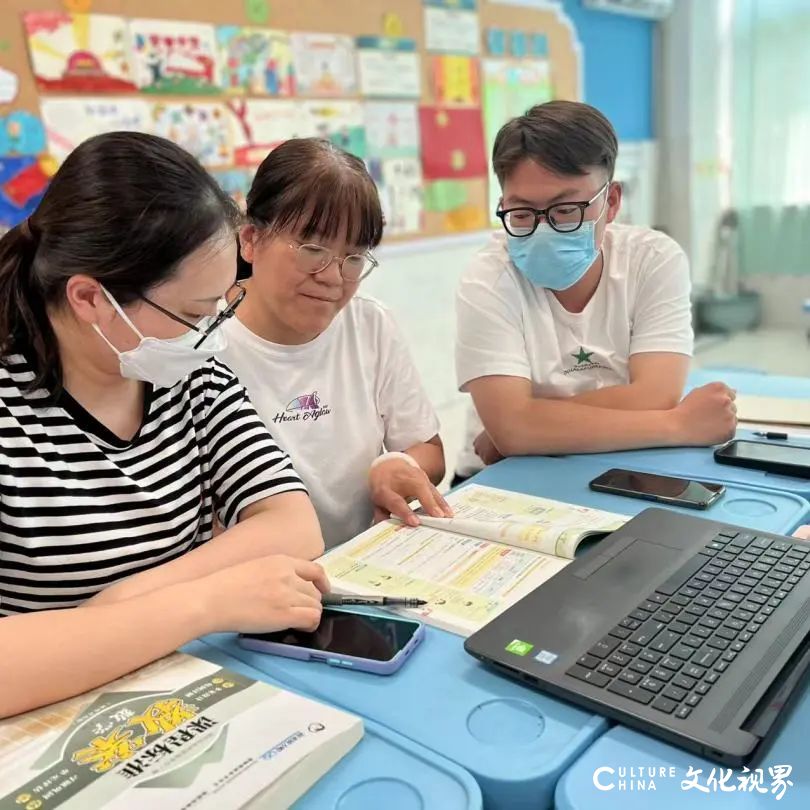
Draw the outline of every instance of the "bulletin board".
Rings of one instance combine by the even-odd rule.
[[[265,133],[265,143],[284,137],[327,133],[338,106],[341,117],[332,140],[364,157],[381,191],[387,219],[386,243],[478,230],[490,226],[495,192],[488,154],[496,124],[534,103],[530,84],[517,96],[496,85],[526,64],[547,69],[548,98],[579,98],[580,56],[572,25],[559,12],[481,0],[230,0],[2,0],[0,7],[0,230],[32,212],[54,171],[82,133],[76,110],[87,114],[87,136],[97,131],[101,120],[116,121],[114,128],[144,129],[176,139],[198,157],[230,193],[242,202],[253,171],[269,149],[239,142],[247,131]],[[226,35],[219,26],[250,26],[291,35],[305,62],[301,67],[284,42],[272,44],[274,61],[245,78],[226,66]],[[206,55],[175,62],[170,84],[149,44],[161,48],[161,33],[149,21],[184,22],[173,36],[197,37],[193,23],[216,26],[216,70]],[[307,71],[328,69],[318,64],[319,38],[298,36],[303,33],[344,36],[355,50],[357,78],[353,86],[335,87]],[[126,52],[127,68],[116,63],[117,46],[97,55],[76,45],[68,55],[54,27],[40,23],[34,35],[22,15],[31,11],[92,15],[73,23],[75,43],[116,41]],[[376,147],[383,126],[394,120],[391,104],[415,118],[419,140],[416,152],[393,140]],[[409,66],[414,73],[410,97],[386,96],[386,88],[373,88],[385,64]],[[445,38],[453,52],[442,49],[442,30],[428,14],[457,14],[465,25],[475,13],[479,31],[469,30],[468,42],[478,53],[457,53],[455,44],[464,25],[445,26]],[[46,75],[63,58],[66,82]],[[114,17],[124,18],[125,33],[105,29]],[[145,48],[137,65],[130,54],[137,42]],[[544,41],[544,54],[525,52]],[[105,81],[93,79],[103,61]],[[80,93],[70,82],[75,80],[85,83]],[[405,69],[396,71],[407,84]]]

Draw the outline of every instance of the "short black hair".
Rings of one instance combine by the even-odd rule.
[[[512,119],[501,128],[495,140],[492,157],[494,171],[502,186],[519,163],[528,158],[559,175],[582,175],[597,166],[606,170],[608,181],[613,178],[618,148],[617,136],[608,119],[596,108],[584,103],[560,100],[556,100],[534,106],[523,115]]]

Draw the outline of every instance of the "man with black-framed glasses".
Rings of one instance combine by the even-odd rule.
[[[467,444],[456,467],[457,480],[506,455],[591,452],[669,445],[710,445],[732,436],[736,423],[733,391],[718,382],[697,390],[682,400],[693,344],[688,260],[678,245],[665,234],[642,227],[614,224],[621,205],[621,186],[613,180],[618,144],[612,125],[598,110],[580,102],[555,101],[539,105],[503,126],[495,141],[492,161],[503,191],[497,212],[503,228],[477,256],[462,276],[457,296],[458,329],[456,359],[459,388],[472,395]]]

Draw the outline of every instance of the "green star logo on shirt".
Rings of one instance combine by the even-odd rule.
[[[595,352],[586,352],[583,347],[580,347],[580,352],[570,355],[577,360],[577,365],[588,363],[592,362],[591,358]]]

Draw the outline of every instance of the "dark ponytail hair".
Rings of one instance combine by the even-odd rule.
[[[57,341],[47,311],[62,304],[68,278],[81,273],[99,280],[122,306],[132,302],[154,286],[170,278],[184,258],[219,233],[237,226],[239,217],[237,207],[189,153],[166,139],[135,132],[118,132],[93,137],[76,148],[59,168],[34,215],[0,238],[0,363],[5,363],[10,354],[21,353],[36,371],[30,388],[47,387],[53,394],[61,388],[62,372]]]
[[[318,138],[298,138],[288,140],[268,154],[258,169],[247,197],[247,214],[249,221],[261,231],[273,235],[290,229],[306,240],[314,237],[329,240],[341,237],[343,228],[348,228],[348,238],[351,244],[368,248],[375,248],[382,240],[384,219],[377,189],[362,160],[344,151],[327,140]],[[239,278],[251,275],[251,265],[239,257]]]

